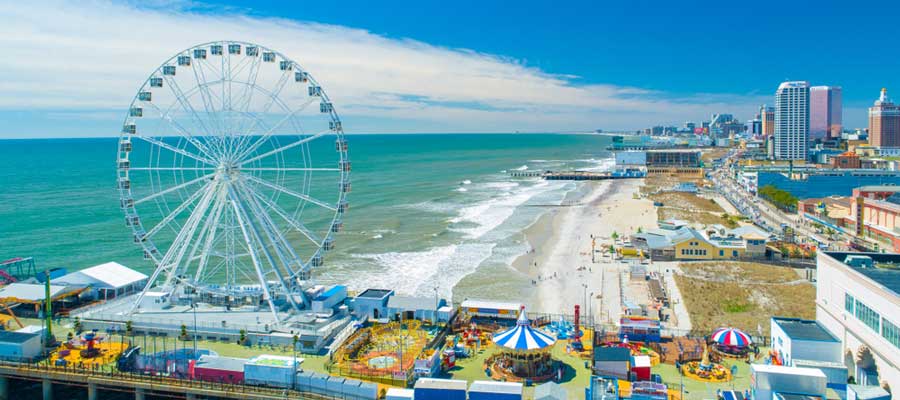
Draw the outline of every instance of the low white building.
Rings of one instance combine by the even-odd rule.
[[[819,369],[757,364],[750,364],[751,398],[755,400],[767,400],[781,398],[789,398],[793,399],[804,398],[808,399],[816,397],[825,399],[827,389],[826,376]]]
[[[842,342],[842,361],[857,384],[882,386],[900,391],[900,268],[900,254],[823,252],[817,254],[817,271],[816,320]]]
[[[772,317],[771,322],[771,334],[772,350],[776,351],[785,366],[792,366],[795,359],[831,362],[842,362],[842,351],[841,342],[816,321],[791,318]]]
[[[73,272],[52,280],[51,283],[55,285],[74,285],[89,286],[95,298],[105,300],[132,293],[142,290],[150,277],[146,275],[115,262],[109,262]]]
[[[0,359],[14,361],[29,361],[34,359],[40,355],[41,351],[42,338],[40,333],[23,331],[24,332],[14,331],[0,331]]]

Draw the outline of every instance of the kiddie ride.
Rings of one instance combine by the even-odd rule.
[[[711,362],[709,356],[708,349],[705,349],[701,361],[689,361],[681,366],[681,371],[684,376],[698,381],[707,382],[727,382],[732,380],[732,376],[729,370],[722,364]]]
[[[57,358],[55,362],[56,366],[63,366],[70,365],[78,367],[90,367],[93,365],[102,365],[114,361],[118,355],[124,351],[127,346],[126,344],[106,341],[95,330],[86,333],[81,337],[77,337],[65,342],[56,353]]]

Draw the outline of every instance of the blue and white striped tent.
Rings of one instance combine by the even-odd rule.
[[[521,311],[515,327],[509,329],[493,336],[493,341],[498,345],[512,350],[521,351],[540,350],[553,345],[556,340],[553,336],[532,328],[523,308]]]

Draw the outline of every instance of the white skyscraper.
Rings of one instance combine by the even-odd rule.
[[[776,160],[806,160],[807,156],[809,133],[809,83],[805,81],[782,82],[776,93],[775,110],[774,151]]]

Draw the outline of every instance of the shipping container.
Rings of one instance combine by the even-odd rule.
[[[193,363],[192,375],[194,379],[199,380],[213,382],[235,384],[242,384],[244,381],[244,366],[248,360],[239,358],[223,357],[207,355],[201,355],[201,357]]]
[[[469,388],[469,400],[522,400],[522,395],[523,387],[521,383],[509,382],[483,381],[474,381]]]
[[[322,374],[318,373],[310,374],[309,381],[310,391],[314,393],[321,394],[327,394],[327,382],[329,375]]]
[[[386,393],[385,400],[414,400],[414,390],[410,389],[393,388],[389,388]]]
[[[328,395],[334,397],[343,398],[344,390],[344,385],[346,381],[346,378],[334,376],[330,376],[326,382],[326,390]]]
[[[267,355],[261,355],[251,359],[245,364],[244,371],[244,379],[246,383],[253,385],[259,385],[279,387],[290,387],[294,376],[303,360],[302,358],[296,358],[296,365],[295,358],[283,356]]]
[[[416,383],[414,387],[414,395],[416,400],[467,400],[466,394],[467,386],[466,381],[458,380],[437,379],[427,378],[420,378]]]
[[[771,399],[775,393],[789,393],[801,395],[819,396],[824,398],[826,391],[827,379],[825,374],[819,369],[792,367],[769,365],[751,364],[751,389],[755,398]]]

